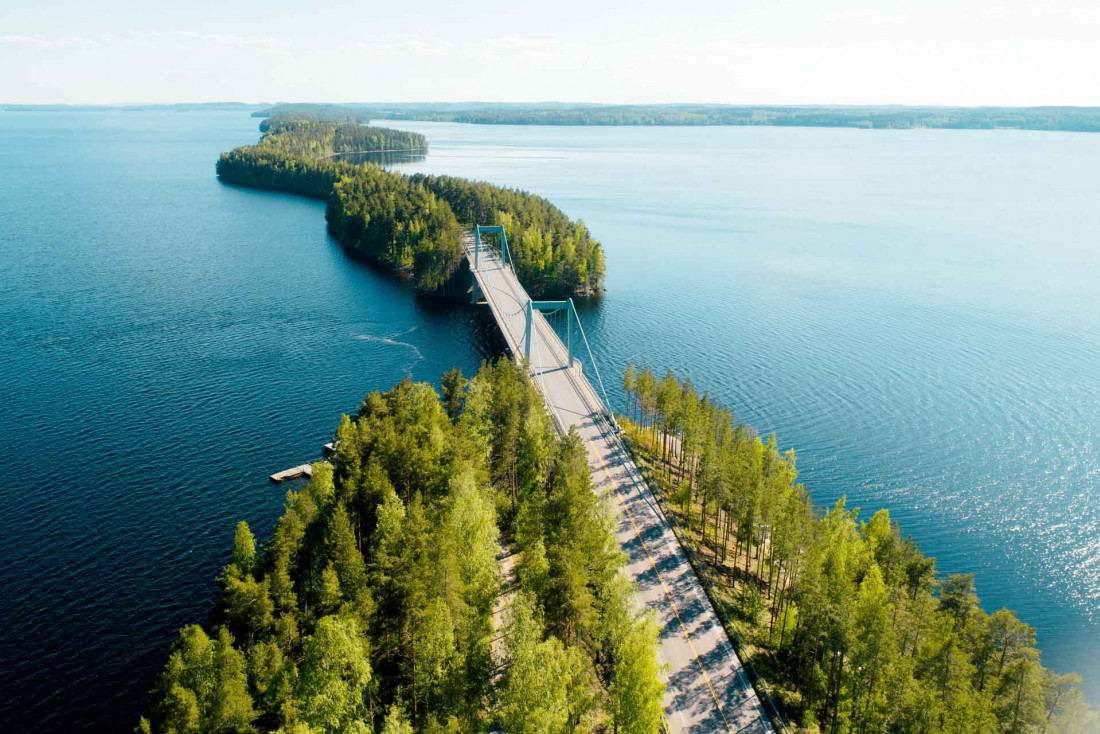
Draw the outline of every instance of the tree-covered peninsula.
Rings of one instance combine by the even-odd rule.
[[[318,463],[307,487],[287,494],[285,511],[266,541],[259,544],[245,522],[238,525],[231,556],[220,577],[217,609],[207,624],[183,628],[157,684],[150,713],[138,726],[143,732],[280,732],[299,734],[314,732],[483,732],[497,721],[508,733],[594,731],[648,734],[659,731],[662,717],[656,631],[651,619],[638,613],[608,512],[593,493],[585,451],[575,432],[558,438],[537,392],[513,362],[504,359],[467,381],[456,369],[443,377],[441,398],[430,385],[405,380],[387,392],[369,394],[354,417],[341,418],[332,463]],[[507,545],[517,559],[514,588],[502,589],[501,545]],[[502,622],[493,623],[494,605],[504,605]]]
[[[713,584],[707,589],[742,643],[741,652],[761,673],[765,686],[801,732],[932,734],[1085,734],[1097,731],[1097,717],[1083,699],[1076,674],[1059,675],[1041,666],[1034,630],[1005,608],[989,614],[979,606],[973,574],[939,575],[933,558],[926,557],[884,509],[865,520],[842,500],[832,508],[816,509],[806,488],[798,482],[794,451],[780,452],[774,435],[764,439],[686,381],[630,366],[621,381],[630,403],[624,421],[637,461],[676,519],[681,541],[692,550],[696,570]]]
[[[378,151],[426,151],[428,142],[418,134],[306,116],[273,118],[264,122],[264,135],[258,144],[237,148],[220,156],[216,174],[226,183],[283,191],[327,200],[326,218],[330,232],[345,248],[412,275],[419,290],[428,292],[440,289],[457,270],[463,256],[461,241],[464,226],[495,224],[504,225],[519,278],[534,298],[599,294],[604,273],[603,251],[582,222],[573,221],[547,200],[526,192],[453,177],[406,176],[370,163],[354,163],[341,159],[344,154]]]

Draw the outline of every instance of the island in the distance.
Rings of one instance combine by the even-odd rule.
[[[491,124],[581,126],[763,126],[836,127],[874,129],[906,129],[929,128],[960,129],[1012,129],[1083,132],[1100,132],[1100,107],[953,107],[892,105],[874,106],[759,106],[704,104],[636,104],[622,105],[551,103],[510,104],[478,103],[364,103],[360,104],[282,104],[254,111],[253,115],[259,117],[294,114],[358,120],[409,120]]]
[[[67,111],[82,112],[118,109],[141,111],[253,110],[254,117],[298,115],[364,122],[371,120],[401,120],[485,124],[577,126],[761,126],[838,127],[872,129],[1008,129],[1075,132],[1100,132],[1100,107],[1064,106],[1008,107],[964,107],[888,105],[782,105],[676,104],[518,103],[461,102],[457,103],[353,103],[337,104],[295,103],[265,104],[223,103],[127,106],[0,105],[3,112]]]
[[[376,165],[343,161],[342,154],[376,151],[425,151],[428,147],[423,135],[318,118],[278,117],[263,122],[264,135],[258,144],[237,148],[222,155],[217,164],[218,178],[227,183],[289,192],[328,201],[326,216],[331,234],[347,249],[411,275],[420,291],[433,292],[442,289],[457,271],[463,258],[463,226],[500,225],[505,229],[516,273],[533,297],[544,298],[599,295],[604,273],[603,249],[581,221],[573,221],[547,199],[522,191],[450,176],[404,175]]]

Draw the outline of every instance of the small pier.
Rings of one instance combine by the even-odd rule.
[[[308,477],[312,477],[312,464],[307,463],[270,475],[270,481],[274,483],[278,483],[289,480],[299,478],[303,476]]]

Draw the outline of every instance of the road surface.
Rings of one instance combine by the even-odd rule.
[[[660,660],[667,665],[664,707],[671,732],[735,732],[762,734],[774,731],[731,643],[672,530],[602,408],[602,404],[578,366],[569,367],[565,347],[541,314],[535,311],[529,371],[560,431],[575,426],[587,449],[596,491],[620,510],[616,538],[628,558],[626,570],[638,585],[639,601],[655,612],[660,630]],[[475,277],[513,355],[523,356],[528,295],[509,268],[503,267],[498,253],[483,244]],[[465,240],[467,258],[473,271],[473,236]]]

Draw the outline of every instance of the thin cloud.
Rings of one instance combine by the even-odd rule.
[[[858,20],[885,23],[898,23],[908,20],[909,16],[902,13],[888,13],[873,9],[848,9],[831,13],[827,16],[834,20]]]
[[[216,45],[287,56],[291,51],[291,43],[278,38],[271,37],[224,34],[214,34],[188,30],[169,31],[133,30],[119,34],[103,35],[97,37],[77,36],[58,36],[11,34],[0,35],[0,44],[22,45],[43,49],[54,49],[68,47],[119,48],[153,44],[161,44],[170,39],[186,42]]]
[[[186,39],[196,40],[200,42],[278,54],[289,54],[291,49],[291,43],[278,38],[227,34],[214,34],[185,30],[179,30],[173,34],[179,37]]]
[[[90,47],[101,47],[103,44],[97,40],[81,36],[71,36],[55,37],[36,35],[4,34],[0,36],[0,44],[7,44],[31,46],[42,49],[50,49],[79,46]]]

